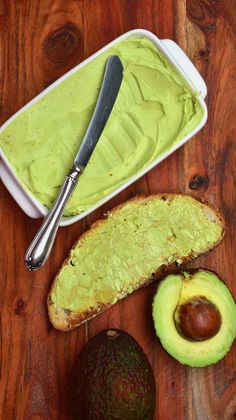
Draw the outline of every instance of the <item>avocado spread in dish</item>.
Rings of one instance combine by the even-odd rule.
[[[102,80],[106,61],[110,55],[120,55],[124,68],[124,76],[118,97],[108,122],[90,161],[81,177],[65,211],[65,215],[75,215],[93,207],[99,201],[160,156],[193,130],[203,118],[203,110],[196,96],[153,43],[145,38],[132,37],[121,41],[74,73],[18,116],[5,128],[0,136],[0,146],[23,185],[44,205],[50,208],[66,175],[73,164],[73,160],[88,126],[96,103]]]

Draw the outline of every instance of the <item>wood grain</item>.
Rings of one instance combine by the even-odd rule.
[[[215,366],[204,369],[191,369],[180,365],[164,352],[155,336],[151,316],[151,302],[156,289],[155,284],[132,295],[89,323],[69,333],[60,333],[52,329],[47,316],[45,300],[52,279],[77,237],[86,227],[114,205],[140,192],[183,191],[197,195],[222,209],[227,219],[228,228],[225,240],[214,252],[200,258],[192,265],[196,267],[203,266],[218,271],[236,297],[236,196],[235,192],[236,176],[236,130],[235,126],[236,96],[235,66],[236,60],[236,4],[234,0],[72,0],[0,0],[0,119],[1,123],[39,92],[68,70],[111,40],[128,30],[139,27],[151,30],[161,38],[174,38],[189,55],[206,80],[208,88],[207,100],[209,116],[208,124],[196,137],[143,178],[83,221],[67,228],[60,229],[52,255],[47,265],[36,273],[29,273],[24,269],[23,260],[24,251],[41,221],[30,220],[19,208],[1,183],[0,188],[0,265],[1,269],[0,294],[1,319],[0,326],[0,420],[54,419],[70,420],[68,380],[75,357],[89,337],[101,329],[112,326],[124,329],[133,335],[143,347],[154,369],[157,385],[157,402],[156,419],[175,420],[228,420],[236,418],[236,349],[235,344],[226,358]]]

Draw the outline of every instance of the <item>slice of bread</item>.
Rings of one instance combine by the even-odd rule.
[[[113,209],[105,219],[95,222],[88,231],[81,236],[70,252],[69,256],[56,276],[47,300],[50,320],[55,328],[63,331],[70,330],[95,316],[140,287],[145,286],[175,266],[185,263],[212,249],[220,243],[223,238],[225,230],[225,223],[222,214],[212,206],[187,195],[179,194],[158,194],[136,197]]]

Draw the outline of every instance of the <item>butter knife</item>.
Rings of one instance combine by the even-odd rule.
[[[25,265],[28,270],[35,270],[44,264],[47,260],[53,245],[62,215],[63,215],[65,207],[76,185],[80,175],[84,170],[94,150],[109,117],[118,94],[123,77],[123,67],[121,61],[118,56],[111,56],[107,61],[101,88],[92,118],[77,154],[74,160],[74,163],[63,184],[60,190],[57,198],[53,206],[45,218],[39,230],[26,251],[25,258]]]

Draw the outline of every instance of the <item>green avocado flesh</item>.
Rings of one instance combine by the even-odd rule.
[[[153,420],[155,409],[156,396],[155,381],[152,369],[145,354],[140,346],[134,338],[123,331],[111,329],[102,331],[90,339],[80,354],[74,367],[73,372],[73,386],[71,391],[72,397],[71,405],[74,407],[74,418],[78,420]]]
[[[168,265],[174,262],[181,263],[187,256],[191,258],[209,248],[218,242],[222,236],[222,228],[211,220],[208,213],[212,210],[191,197],[179,195],[157,196],[156,195],[129,201],[119,209],[110,213],[105,221],[89,231],[78,242],[70,254],[69,261],[62,268],[56,278],[50,296],[52,303],[59,308],[63,308],[81,313],[102,304],[113,304],[137,288],[163,265]]]
[[[153,304],[153,316],[156,333],[166,351],[181,363],[194,367],[204,367],[215,363],[222,359],[229,350],[236,336],[236,304],[231,294],[224,283],[220,280],[218,276],[212,272],[200,270],[192,274],[185,272],[181,274],[170,274],[161,282],[156,293]],[[219,311],[221,316],[221,325],[217,334],[212,338],[198,342],[189,340],[180,335],[175,325],[174,318],[174,314],[177,307],[195,296],[203,296],[213,303]]]
[[[94,207],[99,201],[170,149],[200,123],[203,117],[203,109],[197,98],[197,94],[193,94],[182,79],[152,42],[147,39],[137,37],[123,40],[87,64],[61,83],[22,113],[5,128],[0,136],[0,146],[23,185],[44,205],[50,208],[66,175],[73,164],[74,157],[80,145],[89,123],[98,97],[107,58],[115,53],[121,58],[124,68],[124,76],[118,97],[108,122],[90,161],[81,177],[65,211],[65,215],[78,214]]]

